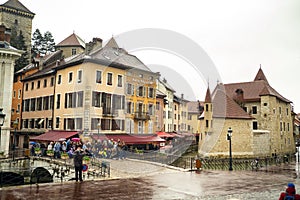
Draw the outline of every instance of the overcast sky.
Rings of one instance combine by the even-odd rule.
[[[143,28],[149,28],[166,29],[183,35],[198,44],[207,54],[214,64],[221,77],[221,82],[227,83],[252,81],[261,66],[271,86],[294,103],[295,112],[300,112],[300,91],[298,91],[298,77],[300,73],[300,1],[296,0],[218,0],[211,0],[207,1],[195,0],[186,1],[160,0],[143,1],[139,0],[109,0],[105,1],[93,0],[20,0],[27,8],[36,14],[33,20],[33,31],[38,27],[42,33],[49,31],[53,34],[56,44],[74,32],[88,43],[94,37],[99,37],[106,41],[113,35],[117,36],[125,32]],[[196,78],[186,77],[181,83],[177,77],[183,74],[172,74],[170,78],[170,69],[183,67],[188,69],[188,61],[180,61],[180,56],[161,51],[150,50],[132,52],[146,64],[153,66],[165,66],[162,68],[153,68],[153,72],[161,69],[162,77],[166,77],[169,82],[174,88],[177,94],[184,93],[188,99],[196,98],[203,101],[206,90],[207,82],[210,82],[210,77],[200,77]]]

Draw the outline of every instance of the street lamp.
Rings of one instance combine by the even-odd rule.
[[[232,153],[231,142],[232,132],[233,132],[231,128],[232,127],[229,127],[227,133],[227,140],[229,140],[229,171],[232,171],[233,170],[232,165]]]
[[[13,162],[15,160],[15,156],[16,142],[16,132],[18,125],[18,120],[16,119],[13,123],[14,130],[13,145]]]
[[[1,136],[2,132],[1,134],[1,128],[4,124],[5,117],[6,115],[2,112],[3,110],[3,108],[0,108],[0,146],[2,146],[1,143]]]

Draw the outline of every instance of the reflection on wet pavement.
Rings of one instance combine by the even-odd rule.
[[[60,199],[104,199],[108,200],[121,199],[210,199],[257,199],[261,198],[266,199],[278,199],[280,192],[285,190],[285,187],[288,182],[294,182],[299,192],[300,180],[298,174],[298,170],[294,164],[280,166],[258,171],[214,171],[186,172],[172,169],[158,170],[157,165],[154,170],[149,170],[152,166],[146,164],[144,165],[135,165],[144,168],[144,172],[153,172],[151,173],[143,173],[143,169],[137,169],[139,173],[135,171],[131,173],[126,174],[125,178],[89,181],[85,181],[82,183],[70,182],[66,182],[62,184],[44,184],[18,187],[4,188],[0,190],[0,200],[33,199],[51,200]],[[130,166],[128,160],[127,165],[123,162],[123,166]],[[136,178],[129,178],[130,174],[134,177],[140,175]],[[121,175],[120,170],[118,175]]]

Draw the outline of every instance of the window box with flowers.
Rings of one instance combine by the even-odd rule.
[[[54,155],[54,151],[52,150],[47,150],[46,153],[48,156],[53,156]]]
[[[84,156],[83,159],[83,163],[85,164],[89,164],[90,163],[90,159],[92,159],[88,156]]]
[[[64,159],[68,159],[69,157],[67,153],[63,152],[61,154],[61,158]]]
[[[34,150],[36,155],[40,155],[41,153],[41,149],[39,147],[35,147]]]

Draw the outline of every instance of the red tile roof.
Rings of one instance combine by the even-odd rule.
[[[268,83],[267,79],[261,68],[260,68],[254,80],[255,81],[263,80],[267,82]]]
[[[211,95],[209,87],[208,86],[205,98],[205,103],[211,103],[212,102],[211,99]]]
[[[57,46],[80,46],[84,48],[85,48],[85,42],[78,36],[74,33],[72,33],[72,34],[56,45]]]
[[[253,117],[251,116],[240,107],[234,100],[227,96],[224,92],[224,90],[221,90],[220,87],[218,89],[217,87],[212,96],[213,110],[213,117],[220,118],[225,118],[244,119],[253,119]]]
[[[281,95],[274,89],[270,86],[261,68],[260,68],[254,80],[255,81],[249,82],[236,83],[226,84],[224,85],[226,92],[226,93],[230,98],[235,99],[236,99],[236,91],[238,90],[243,92],[243,96],[244,102],[247,102],[260,101],[261,96],[267,95],[274,96],[283,101],[287,103],[292,103],[292,102]]]

